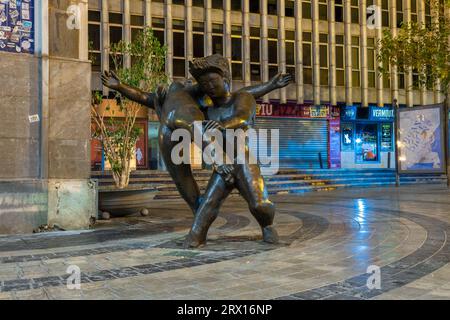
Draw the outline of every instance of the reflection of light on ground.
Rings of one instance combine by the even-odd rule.
[[[361,223],[364,222],[366,213],[366,207],[365,200],[363,199],[359,199],[357,200],[358,212],[357,211],[358,216],[356,218],[357,221]]]
[[[368,230],[367,221],[367,213],[368,205],[365,199],[356,199],[356,205],[354,209],[354,218],[360,225],[359,232],[354,234],[354,241],[349,249],[352,254],[352,259],[355,265],[365,270],[370,263],[372,257],[369,242],[370,244],[370,236],[366,235],[371,231]]]

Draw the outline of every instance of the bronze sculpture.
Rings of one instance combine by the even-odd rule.
[[[172,132],[179,128],[188,129],[192,134],[194,121],[206,121],[206,127],[212,129],[241,128],[245,129],[252,126],[256,107],[255,99],[263,96],[271,91],[288,85],[293,77],[289,75],[278,74],[268,82],[261,85],[244,88],[234,93],[229,90],[231,81],[228,60],[218,54],[197,59],[190,63],[190,71],[199,84],[191,86],[185,86],[179,83],[172,83],[168,89],[160,87],[153,93],[148,93],[121,83],[113,73],[105,72],[102,79],[104,85],[119,92],[126,97],[156,111],[160,122],[159,137],[159,145],[165,164],[181,195],[194,213],[195,219],[192,227],[184,245],[186,247],[197,247],[206,243],[206,235],[209,227],[217,216],[221,204],[232,189],[236,187],[248,203],[250,210],[262,228],[264,242],[276,243],[278,238],[275,230],[272,226],[274,211],[273,204],[268,200],[267,193],[258,165],[224,165],[214,170],[204,196],[200,197],[200,192],[192,172],[190,164],[183,164],[175,165],[171,158],[171,150],[177,142],[171,141]],[[200,101],[205,95],[209,96],[213,103],[213,107],[207,108],[201,105]]]

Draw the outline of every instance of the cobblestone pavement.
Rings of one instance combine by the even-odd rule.
[[[436,185],[415,187],[352,189],[294,195],[279,195],[271,197],[277,206],[276,226],[282,241],[277,245],[262,244],[259,228],[240,197],[231,197],[226,201],[219,217],[210,230],[207,246],[196,250],[183,250],[181,245],[193,219],[188,208],[182,201],[155,201],[149,217],[134,216],[98,222],[95,230],[44,233],[32,235],[0,237],[0,299],[283,299],[450,299],[450,249],[448,239],[450,216],[450,190]],[[81,289],[68,289],[67,284],[71,265],[81,269]],[[374,274],[367,273],[369,266],[380,267]],[[367,282],[376,288],[369,290]],[[380,274],[380,283],[375,277]]]

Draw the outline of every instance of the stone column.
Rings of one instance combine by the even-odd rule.
[[[344,34],[345,56],[345,95],[346,105],[353,105],[352,86],[352,52],[351,47],[352,49],[351,28],[351,11],[350,0],[344,0]]]
[[[425,0],[418,0],[418,23],[422,26],[420,27],[425,28]],[[426,86],[421,83],[420,86],[420,104],[425,106],[426,102]],[[424,76],[426,73],[426,68],[425,67],[420,71]]]
[[[148,27],[152,27],[152,10],[151,5],[152,7],[151,0],[145,0],[145,26]]]
[[[185,33],[186,31],[185,38],[185,52],[186,58],[185,69],[185,73],[188,79],[192,78],[189,72],[189,61],[193,60],[193,34],[192,11],[192,0],[185,0]]]
[[[211,15],[212,13],[212,9],[211,0],[204,0],[204,22],[205,34],[204,39],[205,55],[207,56],[212,55],[212,19]]]
[[[431,0],[430,3],[431,9],[430,7],[431,14],[432,24],[438,24],[439,22],[439,4],[438,0]],[[441,86],[440,81],[438,78],[435,82],[434,89],[434,103],[441,103],[442,101]]]
[[[131,23],[130,4],[130,0],[123,0],[123,40],[128,43],[132,42],[131,41]],[[131,67],[131,57],[129,54],[125,54],[124,57],[124,67],[129,68]]]
[[[286,53],[285,30],[285,0],[277,0],[278,18],[278,54],[279,72],[286,73]],[[280,103],[286,103],[286,88],[282,88],[280,91]]]
[[[39,75],[39,83],[40,95],[39,99],[40,111],[40,148],[39,153],[40,159],[39,178],[48,180],[49,172],[48,164],[49,165],[48,155],[49,151],[48,139],[49,131],[49,83],[50,79],[49,54],[49,23],[48,0],[42,0],[40,7],[37,4],[37,13],[40,15],[36,17],[37,30],[35,31],[37,35],[36,54],[39,59],[39,67],[41,71]]]
[[[295,20],[295,39],[296,45],[295,43],[296,53],[296,88],[297,104],[303,104],[304,102],[303,73],[303,57],[302,38],[302,34],[303,30],[302,25],[302,3],[300,0],[296,0],[294,6],[295,6],[294,10]]]
[[[267,0],[260,0],[260,22],[261,26],[260,30],[261,36],[261,48],[260,52],[261,60],[261,65],[262,81],[265,82],[269,81],[268,53],[268,32],[267,9]],[[263,98],[264,103],[269,103],[269,95],[265,95]]]
[[[102,41],[101,46],[101,66],[102,72],[109,70],[109,48],[110,44],[109,23],[109,9],[108,0],[102,0],[101,21],[101,37]],[[108,96],[109,90],[107,87],[103,86],[103,95]]]
[[[409,67],[405,68],[405,72],[406,100],[406,104],[408,107],[412,107],[414,103],[413,100],[413,80],[412,69],[413,68]],[[405,24],[407,24],[411,23],[411,1],[409,0],[403,0],[404,16],[403,20]]]
[[[313,58],[312,56],[313,66],[313,101],[314,105],[320,105],[320,61],[319,56],[320,58],[319,41],[319,7],[318,0],[311,0],[312,14],[312,52]]]
[[[231,56],[232,58],[231,49],[231,0],[224,0],[224,34],[223,38],[224,44],[224,50],[225,56],[228,60],[230,64],[230,68],[231,66]]]
[[[359,2],[360,30],[360,37],[361,41],[360,45],[361,63],[361,102],[363,107],[368,107],[368,68],[367,45],[367,29],[366,4],[367,4],[366,0],[360,0]]]
[[[328,43],[329,49],[328,47],[329,53],[329,99],[331,106],[337,106],[336,89],[336,58],[335,35],[335,0],[329,0],[328,3]]]
[[[165,38],[167,47],[166,62],[166,74],[171,81],[173,78],[173,34],[172,11],[172,0],[165,0]]]
[[[377,106],[381,107],[384,105],[383,100],[383,76],[379,76],[379,72],[378,69],[382,64],[381,62],[377,60],[376,81],[376,92]],[[380,48],[378,44],[378,41],[382,39],[382,17],[381,13],[382,1],[380,0],[376,0],[375,4],[380,10],[378,15],[376,18],[376,22],[378,25],[376,29],[376,48],[377,56],[380,52]]]
[[[391,65],[391,75],[390,79],[391,83],[390,82],[391,88],[391,102],[393,102],[396,98],[398,105],[399,103],[398,88],[398,67],[395,65]],[[396,7],[396,1],[390,1],[389,11],[390,17],[390,25],[392,36],[395,37],[397,36],[397,28]]]
[[[88,42],[89,44],[88,28],[86,27],[80,29],[79,50],[79,54],[80,60],[88,60],[89,58],[89,53]],[[80,15],[81,13],[80,20],[81,26],[88,26],[88,0],[81,0],[79,4],[80,10]]]
[[[242,25],[243,23],[242,32],[243,50],[244,82],[244,86],[251,86],[251,79],[250,56],[250,28],[249,5],[249,0],[242,0]]]

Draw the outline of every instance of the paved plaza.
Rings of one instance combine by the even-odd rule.
[[[234,196],[226,201],[219,217],[210,230],[207,246],[194,250],[182,250],[183,240],[189,229],[192,218],[191,213],[181,200],[155,201],[149,217],[134,216],[97,222],[95,230],[75,232],[51,232],[32,235],[0,237],[0,299],[279,299],[450,299],[450,247],[447,237],[450,230],[450,190],[441,186],[418,186],[416,187],[348,189],[294,195],[290,194],[271,196],[277,207],[275,223],[282,242],[276,246],[262,243],[258,226],[241,198]],[[81,272],[80,290],[67,288],[68,269],[72,271],[75,265]],[[369,275],[368,268],[376,272]],[[368,282],[379,286],[367,286]]]

